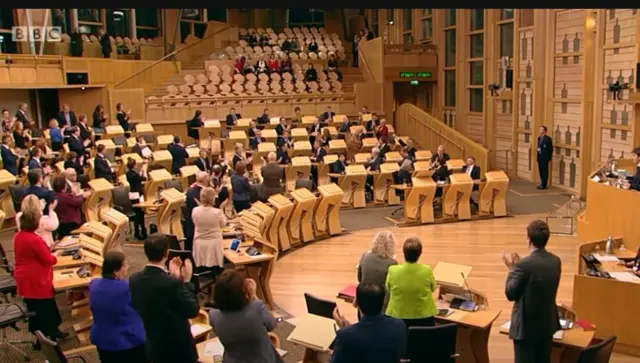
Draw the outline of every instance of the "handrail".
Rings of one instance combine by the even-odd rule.
[[[197,42],[187,45],[187,46],[174,51],[157,60],[121,81],[115,84],[113,87],[116,88],[120,85],[138,75],[142,73],[160,63],[164,61],[168,58],[174,56],[179,53],[196,45],[200,44],[204,41],[209,39],[217,35],[222,32],[233,27],[226,27],[221,29],[206,37]]]
[[[372,72],[370,68],[366,59],[360,50],[360,45],[358,45],[358,55],[359,61],[362,60],[362,62],[365,66],[372,82],[374,82],[376,81],[375,77]],[[362,43],[368,42],[368,40],[366,40]]]
[[[413,115],[409,115],[412,119],[427,127],[429,129],[436,134],[449,142],[457,147],[462,151],[466,150],[465,149],[464,146],[461,145],[456,142],[427,123],[421,120]]]

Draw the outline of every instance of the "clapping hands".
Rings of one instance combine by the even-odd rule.
[[[175,256],[170,262],[169,265],[169,271],[170,275],[175,277],[180,278],[185,282],[190,282],[193,272],[193,267],[191,261],[187,259],[183,263],[180,257]]]
[[[510,269],[521,260],[520,256],[516,253],[510,253],[509,257],[503,250],[502,256],[502,260],[506,267]]]

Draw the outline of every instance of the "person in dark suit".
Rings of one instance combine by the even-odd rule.
[[[242,211],[251,207],[251,187],[248,178],[244,175],[246,172],[246,163],[240,160],[235,166],[235,173],[231,177],[231,182],[233,193],[232,197],[233,205],[237,213]]]
[[[462,167],[462,172],[468,174],[472,180],[476,181],[480,181],[481,177],[481,169],[479,166],[475,165],[475,157],[471,156],[466,159],[466,165]],[[473,190],[475,191],[478,190],[478,184],[474,184]]]
[[[380,152],[379,148],[375,147],[371,150],[371,155],[365,166],[368,172],[380,172],[380,166],[383,162],[383,160],[380,156]],[[374,175],[368,174],[366,180],[366,184],[372,188],[374,181]]]
[[[196,143],[199,139],[200,135],[200,128],[204,126],[205,117],[202,111],[203,110],[196,110],[193,118],[188,124],[189,132],[193,132],[193,136],[189,136],[189,137],[193,137],[196,141]]]
[[[142,159],[144,157],[142,151],[143,149],[148,148],[148,147],[145,140],[143,136],[139,135],[137,136],[136,137],[136,142],[131,148],[131,153],[135,153],[139,155]]]
[[[74,28],[71,34],[70,35],[70,39],[71,55],[74,57],[82,57],[84,48],[83,47],[82,32],[81,34],[78,27]]]
[[[188,154],[184,145],[182,144],[180,136],[175,136],[172,144],[168,145],[167,149],[171,154],[173,159],[172,163],[172,167],[171,174],[180,174],[180,167],[186,166],[186,159],[188,158]]]
[[[36,169],[43,169],[43,167],[41,159],[42,155],[42,151],[41,149],[36,147],[32,149],[32,155],[28,163],[28,168],[29,170]]]
[[[104,58],[110,58],[111,50],[112,52],[111,45],[111,44],[109,36],[106,32],[102,27],[99,31],[99,42],[101,47],[101,51],[103,55]]]
[[[341,175],[345,174],[346,170],[347,163],[346,160],[346,156],[344,153],[340,153],[337,160],[329,165],[329,169],[330,173],[335,174],[341,174]],[[339,180],[335,177],[331,177],[331,182],[337,184]]]
[[[133,205],[140,203],[140,197],[144,195],[142,182],[147,180],[145,169],[141,169],[141,173],[136,172],[136,160],[129,158],[126,165],[127,167],[126,178],[129,185],[129,198]],[[144,210],[139,207],[132,207],[135,214],[134,221],[134,227],[135,231],[134,235],[136,239],[142,241],[147,238],[147,231],[145,225],[145,219]]]
[[[314,152],[312,156],[310,158],[312,162],[318,163],[322,163],[324,162],[324,158],[328,153],[328,145],[322,145],[319,139],[314,144]]]
[[[42,169],[33,169],[28,171],[27,175],[27,179],[30,185],[25,189],[23,197],[25,197],[32,194],[38,197],[38,199],[44,199],[47,204],[43,210],[44,215],[48,214],[49,205],[55,198],[55,193],[47,188],[43,187],[44,178],[44,174]]]
[[[284,117],[280,117],[279,122],[279,123],[275,128],[275,130],[278,136],[282,136],[284,133],[284,131],[289,129],[289,127],[286,123],[286,118]]]
[[[12,140],[10,135],[5,134],[2,138],[2,144],[0,147],[0,156],[2,160],[3,164],[3,168],[5,169],[13,175],[16,176],[18,175],[18,161],[19,157],[11,148],[11,140]]]
[[[288,149],[293,148],[294,142],[295,141],[291,139],[290,135],[290,131],[289,129],[285,129],[282,135],[278,136],[278,137],[276,141],[276,146],[280,147],[286,144],[288,148]]]
[[[350,132],[350,128],[352,125],[352,123],[347,119],[349,118],[345,118],[344,122],[340,125],[339,130],[338,130],[340,134],[345,134],[349,132]],[[340,138],[344,138],[344,135],[340,135],[343,136]]]
[[[556,297],[561,275],[561,259],[545,249],[550,235],[549,227],[544,221],[534,220],[527,226],[527,234],[530,252],[529,256],[521,259],[517,253],[512,253],[510,257],[503,254],[502,259],[509,271],[506,283],[505,293],[508,300],[514,302],[509,331],[509,335],[514,343],[515,363],[546,363],[550,362],[553,334],[560,329],[559,319],[556,302]]]
[[[640,191],[640,147],[636,147],[632,152],[632,159],[634,163],[635,163],[637,167],[635,175],[627,180],[623,187],[629,189]],[[3,158],[4,160],[4,155]]]
[[[443,145],[439,145],[437,149],[437,152],[431,156],[431,168],[433,169],[437,167],[446,167],[446,162],[450,160],[450,156],[445,152],[445,149]]]
[[[316,82],[318,78],[317,71],[314,67],[312,63],[309,63],[304,75],[304,78],[305,82]]]
[[[190,282],[192,276],[193,268],[191,261],[187,258],[184,262],[178,257],[173,258],[169,263],[168,272],[165,266],[169,252],[169,240],[167,236],[159,232],[148,237],[144,243],[144,252],[149,262],[143,270],[131,276],[129,280],[132,304],[141,317],[145,328],[149,358],[153,363],[198,363],[198,355],[193,336],[191,332],[189,319],[197,317],[199,312],[199,307],[194,287]]]
[[[333,112],[331,106],[327,106],[327,110],[322,114],[322,119],[324,123],[328,123],[333,122],[333,118],[336,114],[337,113]]]
[[[64,104],[61,111],[57,114],[56,119],[58,122],[60,128],[71,126],[77,126],[78,122],[75,112],[71,111],[69,104]]]
[[[106,146],[103,144],[99,144],[96,149],[97,153],[94,160],[94,173],[96,179],[103,178],[112,183],[113,183],[114,179],[113,172],[107,160],[104,155],[104,153]]]
[[[240,114],[236,112],[234,108],[229,109],[229,113],[226,117],[226,123],[228,127],[230,127],[236,125],[237,121],[238,120],[242,118]]]
[[[131,131],[131,126],[129,123],[130,114],[131,112],[130,111],[126,112],[125,113],[124,108],[121,103],[117,103],[116,106],[116,110],[117,112],[116,117],[120,125],[124,130],[126,136],[128,131]]]
[[[313,122],[312,126],[309,129],[309,141],[312,145],[315,143],[316,139],[321,137],[321,133],[322,125],[320,122],[320,120],[316,118]]]
[[[91,343],[97,347],[99,358],[102,363],[121,363],[125,362],[138,363],[147,363],[145,341],[146,343],[144,326],[138,313],[132,306],[129,284],[126,279],[128,267],[123,253],[119,251],[110,251],[105,253],[102,268],[102,278],[93,279],[89,285],[90,308],[93,318],[90,336]]]
[[[65,154],[65,160],[63,164],[63,166],[65,170],[70,168],[74,170],[75,170],[77,175],[83,175],[84,173],[84,169],[81,164],[77,161],[78,158],[76,153],[72,151],[68,152],[70,153]]]
[[[261,173],[263,180],[262,194],[261,200],[266,201],[272,195],[280,193],[284,193],[284,188],[283,183],[286,181],[285,176],[284,169],[277,164],[277,157],[275,152],[270,152],[267,156],[267,164],[261,167]]]
[[[548,181],[549,175],[549,164],[552,160],[553,148],[552,138],[547,135],[547,126],[540,126],[540,133],[537,140],[537,158],[538,168],[540,179],[540,185],[536,188],[541,189],[546,189]]]
[[[258,127],[258,129],[262,129],[266,126],[264,125],[268,125],[270,122],[269,110],[266,107],[263,111],[263,114],[256,119]]]
[[[71,134],[67,141],[70,152],[74,152],[77,156],[77,161],[81,164],[83,164],[88,152],[86,149],[85,144],[80,137],[80,131],[78,127],[71,127]]]
[[[281,165],[287,165],[291,163],[291,160],[288,153],[289,147],[289,145],[293,145],[291,142],[291,144],[285,141],[286,142],[279,143],[278,147],[277,158],[277,163]],[[279,140],[281,139],[280,137]]]
[[[27,113],[28,109],[28,104],[26,103],[20,103],[19,106],[18,110],[16,112],[15,116],[17,119],[17,121],[20,121],[24,127],[27,130],[31,128],[31,123],[29,117]]]
[[[208,158],[208,153],[206,149],[201,149],[199,154],[199,158],[194,161],[193,164],[197,166],[200,170],[206,172],[210,172],[211,168],[211,162]]]
[[[104,113],[104,107],[100,104],[98,104],[95,108],[93,113],[92,114],[93,124],[93,128],[97,131],[103,132],[106,125],[106,116]]]
[[[202,189],[209,186],[209,176],[206,172],[202,171],[196,174],[196,182],[190,186],[186,193],[186,208],[183,226],[185,237],[185,250],[192,250],[195,230],[195,226],[192,219],[192,215],[193,209],[199,205],[200,194]]]
[[[78,116],[78,122],[77,126],[80,132],[80,139],[84,142],[87,140],[89,140],[88,146],[90,147],[92,145],[91,140],[92,133],[92,129],[87,123],[86,117],[85,115],[82,115]]]
[[[368,135],[373,135],[375,129],[380,126],[380,121],[376,113],[372,113],[371,115],[371,119],[365,123],[365,131],[366,129]]]
[[[378,140],[378,145],[380,158],[385,159],[385,155],[390,151],[390,147],[388,143],[388,138],[383,136],[380,136]]]
[[[318,45],[315,40],[316,39],[312,39],[310,43],[307,46],[309,52],[312,53],[317,53],[318,51]]]
[[[379,283],[360,283],[356,289],[356,305],[362,317],[358,323],[352,324],[340,314],[337,307],[333,314],[336,324],[340,329],[336,332],[331,363],[351,363],[358,362],[377,363],[400,362],[407,343],[407,328],[402,320],[384,315],[382,311],[385,300],[385,287]]]
[[[236,145],[234,145],[234,154],[232,158],[232,162],[231,164],[232,170],[235,170],[236,164],[241,161],[245,162],[246,163],[250,161],[246,159],[245,158],[243,154],[244,152],[244,148],[242,144],[243,143],[236,143]]]
[[[256,150],[258,149],[258,145],[263,142],[262,138],[261,137],[261,131],[259,130],[254,130],[254,136],[250,138],[250,146],[252,150]]]

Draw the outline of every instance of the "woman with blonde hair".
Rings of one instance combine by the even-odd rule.
[[[395,237],[391,231],[381,231],[374,236],[370,250],[363,253],[357,267],[358,283],[372,283],[384,285],[386,280],[389,267],[398,263],[395,259]],[[388,291],[383,310],[385,310],[388,299]]]
[[[350,157],[354,157],[358,153],[361,151],[363,145],[362,140],[363,135],[364,131],[362,126],[357,126],[355,130],[346,141],[347,147],[347,153]]]
[[[48,247],[51,249],[54,243],[54,239],[52,233],[58,229],[59,225],[58,217],[55,211],[58,201],[54,199],[49,205],[49,215],[43,215],[43,210],[46,204],[44,200],[41,201],[36,195],[26,195],[21,204],[21,212],[17,213],[16,218],[16,228],[21,231],[20,220],[21,215],[26,212],[33,212],[40,215],[39,222],[39,226],[35,233],[43,239]]]
[[[211,271],[213,277],[217,277],[223,270],[224,260],[222,228],[226,225],[226,219],[223,212],[219,209],[214,207],[216,197],[216,193],[214,189],[210,187],[206,187],[201,190],[199,202],[199,206],[194,208],[192,214],[192,219],[195,227],[193,245],[193,255],[195,264],[198,272]]]

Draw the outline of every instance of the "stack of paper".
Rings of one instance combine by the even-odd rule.
[[[618,262],[619,260],[616,256],[612,255],[605,255],[597,254],[593,254],[593,258],[594,256],[598,261],[603,262]]]
[[[627,282],[640,283],[640,278],[639,278],[634,274],[630,272],[610,272],[610,276],[615,279],[620,281]]]

